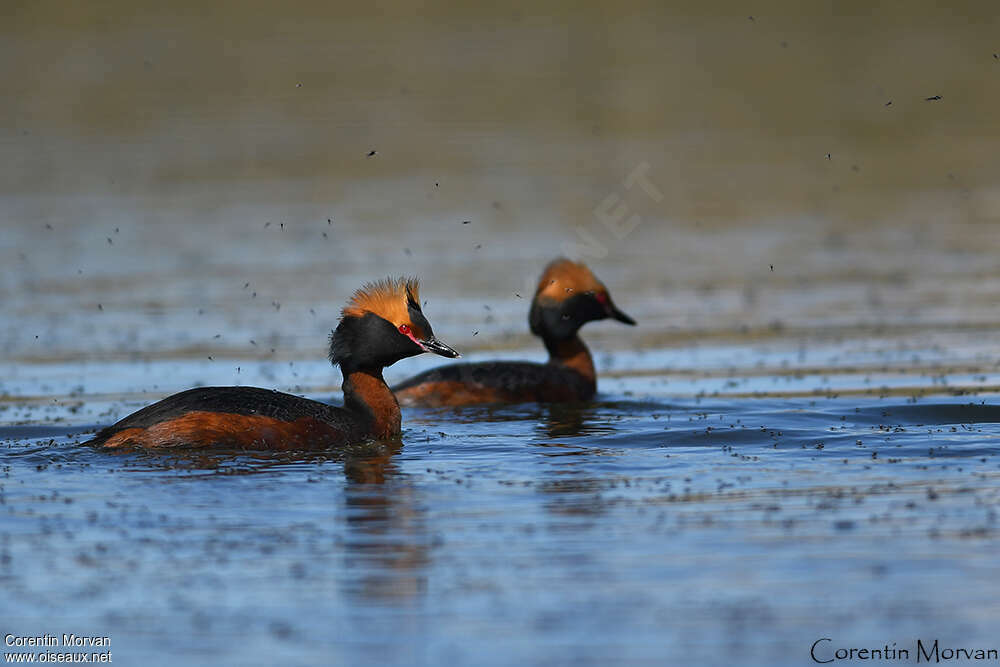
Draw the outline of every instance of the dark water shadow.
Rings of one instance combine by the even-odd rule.
[[[875,407],[860,408],[856,413],[856,419],[877,423],[889,422],[894,424],[911,425],[948,425],[1000,423],[1000,404],[988,404],[983,401],[975,403],[931,403],[897,404]]]
[[[402,443],[398,440],[358,443],[335,449],[314,449],[279,451],[267,450],[173,448],[169,450],[156,451],[133,448],[110,450],[82,445],[81,449],[89,451],[119,465],[125,470],[137,472],[161,472],[170,476],[259,475],[280,472],[291,467],[306,467],[334,463],[344,463],[345,469],[355,461],[378,458],[393,454],[401,449]]]
[[[394,462],[394,458],[402,448],[400,444],[376,456],[352,458],[344,462],[344,472],[347,482],[344,492],[344,563],[346,570],[356,575],[342,581],[343,592],[352,598],[375,604],[401,604],[421,597],[427,592],[428,572],[434,545],[427,526],[426,513],[428,504],[414,481]]]
[[[15,425],[0,426],[0,440],[39,440],[49,438],[64,438],[87,435],[93,432],[95,428],[87,425],[77,426],[29,425]]]

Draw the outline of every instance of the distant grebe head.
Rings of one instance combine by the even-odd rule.
[[[560,257],[551,262],[544,270],[536,291],[529,314],[529,323],[532,333],[543,338],[558,340],[568,339],[575,335],[581,326],[590,321],[612,318],[629,325],[635,325],[636,321],[617,308],[612,301],[607,289],[584,264]]]

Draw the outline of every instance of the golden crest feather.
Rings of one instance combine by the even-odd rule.
[[[586,265],[563,258],[558,258],[549,263],[543,272],[537,288],[535,298],[548,300],[561,301],[581,292],[606,292],[606,288],[594,275]]]
[[[408,306],[413,303],[419,311],[419,281],[415,278],[398,277],[400,278],[387,278],[365,284],[355,292],[342,312],[342,317],[361,317],[370,312],[396,325],[409,322]]]

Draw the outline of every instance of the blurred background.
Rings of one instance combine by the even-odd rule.
[[[587,260],[641,327],[623,333],[615,327],[593,327],[601,345],[635,347],[721,337],[847,334],[876,327],[905,332],[992,326],[1000,274],[1000,167],[995,140],[1000,129],[1000,16],[991,2],[828,3],[546,2],[487,8],[457,2],[356,4],[315,2],[43,2],[6,2],[0,40],[0,195],[3,326],[0,349],[9,360],[108,359],[149,355],[320,358],[342,303],[361,282],[388,274],[420,275],[430,318],[443,338],[466,350],[531,346],[525,327],[528,293],[546,261],[563,253]]]
[[[110,634],[119,663],[287,664],[663,664],[805,664],[812,641],[831,636],[833,647],[873,647],[939,637],[943,646],[996,648],[1000,373],[996,336],[1000,285],[1000,13],[993,2],[652,2],[412,3],[5,0],[0,21],[0,471],[0,632]],[[78,445],[96,429],[174,391],[202,384],[251,384],[337,401],[341,376],[326,360],[327,337],[348,297],[362,283],[388,275],[416,274],[435,333],[470,359],[546,357],[527,329],[528,304],[543,266],[558,254],[585,260],[639,327],[594,322],[583,331],[599,371],[599,399],[586,405],[404,411],[404,444],[306,457],[112,455]],[[390,383],[444,360],[424,354],[386,369]]]

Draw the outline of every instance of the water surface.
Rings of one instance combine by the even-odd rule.
[[[115,1],[95,4],[48,1],[12,6],[0,30],[0,80],[9,98],[0,110],[0,560],[0,633],[108,635],[118,664],[809,664],[809,646],[827,636],[835,647],[913,647],[917,638],[953,647],[996,648],[1000,370],[997,345],[1000,239],[996,11],[990,2],[891,7],[642,3],[473,8],[457,3],[373,8],[306,2],[278,10],[266,3],[172,3],[169,11]],[[325,360],[327,336],[353,289],[387,274],[417,274],[434,332],[472,359],[544,359],[526,324],[529,299],[542,266],[559,253],[586,259],[638,327],[598,322],[583,330],[600,372],[599,396],[587,405],[405,410],[402,440],[310,455],[105,453],[82,445],[96,429],[168,394],[198,385],[254,384],[337,403],[340,377]],[[442,361],[420,356],[386,370],[391,383]]]

